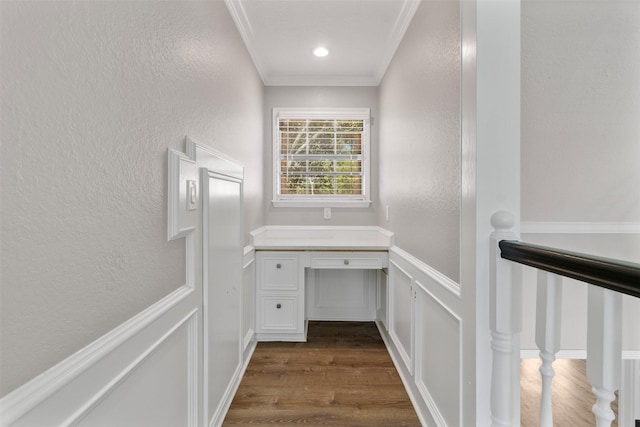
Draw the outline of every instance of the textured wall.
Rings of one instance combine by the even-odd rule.
[[[380,111],[379,128],[380,147],[379,194],[378,217],[381,225],[395,232],[396,244],[457,282],[459,275],[459,232],[460,166],[460,3],[451,1],[422,2],[381,84],[379,98]],[[390,222],[385,221],[385,208],[388,204],[390,211]]]
[[[274,86],[265,88],[265,107],[264,111],[265,131],[265,185],[264,189],[266,210],[266,223],[274,225],[376,225],[375,202],[368,208],[332,208],[332,220],[323,220],[323,208],[307,208],[273,207],[272,201],[273,197],[272,175],[273,171],[272,159],[273,155],[272,150],[272,112],[274,107],[289,108],[320,108],[324,107],[347,108],[370,108],[372,121],[371,132],[371,197],[373,201],[377,200],[378,174],[378,89],[374,87],[307,87]]]
[[[640,62],[640,2],[626,0],[542,1],[526,0],[522,6],[522,132],[521,136],[522,176],[522,221],[571,221],[640,222]]]
[[[2,140],[1,316],[0,377],[2,395],[45,370],[184,284],[184,242],[166,242],[166,147],[183,150],[185,134],[213,146],[242,161],[246,167],[246,229],[261,226],[264,216],[262,196],[263,183],[262,134],[263,86],[224,5],[219,1],[117,2],[22,2],[1,2]]]

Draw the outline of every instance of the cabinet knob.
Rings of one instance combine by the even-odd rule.
[[[280,303],[278,303],[277,305],[276,303],[276,308],[278,309],[282,309],[280,308],[282,307]]]
[[[281,269],[282,266],[279,262],[277,265],[276,263],[276,268],[279,269]]]
[[[344,261],[344,265],[349,265],[349,260],[345,259]]]

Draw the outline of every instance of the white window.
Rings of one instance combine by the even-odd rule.
[[[274,206],[366,207],[370,205],[369,166],[369,144],[370,112],[369,108],[337,109],[304,109],[274,108],[273,115],[274,183],[273,181]]]

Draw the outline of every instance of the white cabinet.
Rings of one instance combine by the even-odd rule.
[[[304,296],[304,266],[305,252],[258,251],[256,256],[257,262],[256,333],[258,341],[305,341]]]

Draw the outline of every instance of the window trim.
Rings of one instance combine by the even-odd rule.
[[[370,108],[273,108],[272,131],[272,202],[274,207],[338,207],[359,208],[371,206],[370,189],[371,164],[370,159]],[[279,130],[278,119],[283,118],[300,118],[302,117],[309,119],[359,119],[364,121],[363,143],[364,147],[362,155],[364,171],[362,176],[363,182],[363,195],[352,198],[327,197],[281,196],[278,193],[280,154]]]

